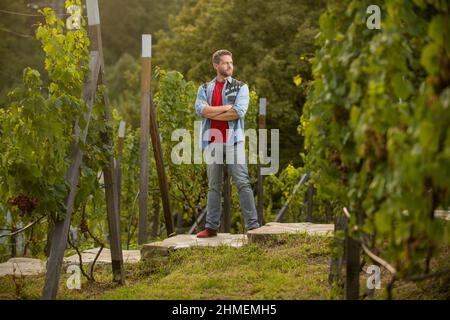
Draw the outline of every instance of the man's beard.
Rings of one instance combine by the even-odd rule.
[[[219,70],[219,74],[225,78],[232,75],[232,71],[229,72],[229,74],[225,71]]]

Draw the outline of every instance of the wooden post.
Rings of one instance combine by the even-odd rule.
[[[103,172],[105,187],[106,204],[109,230],[110,240],[113,280],[121,284],[125,283],[125,276],[123,266],[123,258],[120,231],[120,216],[118,208],[118,196],[116,171],[114,167],[115,160],[112,154],[103,168]],[[98,0],[86,0],[89,36],[91,43],[91,50],[98,50],[100,57],[101,66],[98,79],[98,84],[105,84],[104,69],[104,64],[101,33],[99,9],[98,4]],[[112,118],[109,106],[109,102],[107,94],[103,92],[103,113],[105,122],[111,124]],[[113,132],[109,130],[101,135],[102,142],[113,150],[114,143],[113,140]]]
[[[258,197],[257,207],[258,221],[261,227],[264,222],[263,216],[264,218],[263,197],[264,192],[263,189],[263,183],[264,177],[261,173],[262,169],[261,164],[259,161],[258,166],[258,171],[257,182],[257,199]],[[259,129],[266,129],[266,110],[267,102],[266,98],[260,98],[259,107],[259,118],[258,125]]]
[[[140,155],[140,185],[139,208],[139,217],[138,221],[139,231],[138,243],[143,245],[147,240],[147,230],[148,208],[148,168],[149,158],[148,160],[150,133],[149,131],[150,119],[150,89],[151,67],[151,53],[148,51],[151,50],[151,38],[147,35],[142,35],[142,54],[141,61],[142,65],[141,72],[141,122]]]
[[[349,236],[349,231],[347,225],[345,236],[345,248],[346,270],[345,296],[346,300],[359,300],[359,284],[360,262],[360,245],[358,241]]]
[[[47,258],[49,257],[51,249],[51,242],[53,234],[54,224],[52,220],[50,218],[48,221],[48,225],[46,241],[46,245],[44,250]]]
[[[65,1],[63,0],[53,0],[52,3],[51,7],[54,9],[55,13],[59,19],[64,20],[63,16],[65,13]]]
[[[231,225],[231,192],[230,175],[228,166],[224,163],[223,169],[223,173],[224,181],[223,185],[224,191],[224,200],[223,209],[224,213],[222,219],[221,227],[220,228],[221,232],[228,233],[230,233]]]
[[[180,210],[180,212],[176,213],[176,231],[177,233],[181,233],[181,231],[179,230],[181,230],[183,226],[182,224],[183,218],[183,214]]]
[[[145,100],[149,102],[150,126],[150,132],[158,177],[159,185],[161,193],[163,207],[167,234],[169,237],[174,235],[174,230],[172,214],[170,202],[169,189],[165,172],[164,163],[161,144],[159,131],[157,123],[157,118],[155,106],[154,106],[150,89],[151,71],[151,35],[142,35],[143,49],[142,53],[143,65],[143,70],[145,66],[146,77],[148,77],[143,85],[147,86],[143,89],[148,93]]]
[[[124,140],[126,125],[125,121],[120,121],[118,132],[118,149],[117,170],[117,189],[118,207],[118,211],[120,216],[121,208],[121,193],[122,171],[122,167],[121,162],[123,153],[124,141]]]
[[[13,235],[12,237],[11,235],[11,255],[12,257],[16,257],[17,255],[17,235]],[[12,227],[11,231],[13,234],[16,230],[17,231],[15,227]]]
[[[333,254],[330,260],[330,265],[328,281],[330,286],[337,285],[340,283],[344,256],[343,249],[341,254]],[[345,246],[345,237],[338,236],[338,231],[345,231],[347,227],[347,218],[342,215],[337,217],[336,218],[334,224],[334,240],[343,246]]]
[[[152,222],[152,227],[151,236],[152,238],[156,238],[158,235],[159,224],[160,212],[161,208],[160,207],[159,200],[158,198],[158,202],[156,205],[155,211],[153,215]]]
[[[313,200],[315,192],[315,189],[313,184],[311,183],[308,187],[307,191],[306,192],[306,221],[309,222],[313,222]]]
[[[88,15],[88,29],[91,42],[91,54],[89,66],[90,73],[84,88],[83,97],[88,107],[84,115],[86,126],[81,129],[76,122],[75,127],[75,142],[72,148],[70,157],[71,164],[66,174],[66,180],[69,186],[69,193],[66,199],[66,213],[63,220],[56,221],[51,236],[50,254],[48,259],[45,283],[42,294],[42,299],[56,299],[62,263],[67,242],[71,219],[73,213],[80,168],[83,154],[78,142],[86,142],[96,89],[99,83],[103,83],[103,73],[104,67],[101,42],[100,23],[97,0],[86,0]],[[123,262],[120,235],[117,194],[114,172],[114,160],[112,155],[108,163],[103,169],[110,236],[111,240],[111,255],[114,280],[120,283],[124,282]],[[110,123],[111,117],[109,112],[107,95],[103,95],[105,121]],[[102,136],[103,143],[112,145],[112,133],[107,133]]]

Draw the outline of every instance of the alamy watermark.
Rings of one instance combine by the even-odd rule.
[[[81,28],[81,9],[76,5],[72,5],[67,8],[67,13],[71,15],[66,19],[66,27],[68,30],[72,30],[76,29],[77,30]]]
[[[371,290],[376,289],[381,289],[381,270],[379,266],[377,265],[371,265],[367,267],[366,273],[370,274],[370,275],[367,280],[367,288]]]
[[[66,285],[69,290],[72,290],[77,289],[77,290],[81,289],[81,270],[79,266],[77,265],[69,265],[67,269],[67,273],[72,275],[66,280]]]
[[[199,140],[201,128],[201,121],[194,121],[194,136],[197,139],[192,139],[190,131],[184,128],[175,129],[172,133],[171,138],[172,141],[180,141],[171,149],[171,159],[172,163],[177,165],[184,164],[211,164],[215,163],[220,164],[224,164],[224,155],[226,164],[261,164],[261,174],[264,175],[276,174],[279,169],[279,129],[247,129],[239,132],[227,129],[227,136],[231,142],[224,143],[209,143],[205,148],[201,148]],[[222,135],[219,129],[207,129],[202,134],[202,143],[207,142],[211,136],[222,141]],[[234,145],[234,135],[243,139]],[[270,132],[270,156],[268,153],[268,136]],[[245,144],[248,137],[248,157],[246,155],[246,151]]]
[[[367,18],[366,23],[367,28],[371,30],[376,29],[381,29],[381,10],[379,6],[377,5],[369,5],[366,10],[366,14],[370,14],[371,15]]]

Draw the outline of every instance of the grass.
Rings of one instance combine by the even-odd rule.
[[[66,286],[66,281],[69,275],[62,274],[57,299],[261,299],[326,299],[330,296],[327,283],[329,246],[329,238],[302,235],[281,238],[276,241],[260,245],[251,244],[238,249],[227,246],[185,249],[175,251],[168,257],[162,257],[131,265],[125,265],[127,284],[121,287],[112,283],[110,267],[98,267],[95,272],[96,282],[90,282],[82,279],[82,290],[69,290]],[[19,291],[12,276],[0,278],[0,299],[39,299],[44,281],[44,276],[27,277],[23,279],[16,279],[16,283],[23,284]]]
[[[96,282],[90,282],[83,278],[81,290],[69,290],[66,286],[67,274],[62,274],[57,299],[110,299],[114,300],[131,299],[257,299],[342,299],[341,293],[329,288],[328,279],[331,238],[304,235],[285,236],[263,244],[250,244],[238,249],[226,246],[214,247],[199,247],[174,251],[167,257],[161,257],[125,266],[127,282],[123,287],[112,283],[111,271],[110,267],[97,267],[95,273]],[[397,283],[394,290],[394,299],[449,299],[448,277],[436,279],[430,279],[416,283]],[[17,278],[9,276],[0,278],[0,299],[39,299],[44,281],[44,276]],[[449,249],[434,262],[436,268],[448,263]],[[385,298],[384,294],[385,290],[378,290],[374,297],[378,299]],[[366,274],[362,271],[361,284],[365,285]],[[387,283],[387,275],[383,274],[382,283]]]
[[[450,300],[450,272],[449,272],[438,277],[427,278],[420,281],[399,281],[394,284],[393,299],[402,300],[416,299],[423,300]],[[438,272],[436,271],[450,270],[450,246],[446,245],[442,245],[431,261],[430,270],[430,274]],[[387,272],[383,272],[381,278],[382,284],[386,285],[391,280],[391,276]],[[379,299],[387,299],[387,294],[386,290],[377,290],[375,297]],[[361,277],[361,283],[365,285],[365,279],[368,275],[364,273],[364,277]]]

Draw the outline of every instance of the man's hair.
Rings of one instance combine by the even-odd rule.
[[[215,64],[219,64],[220,62],[221,57],[227,55],[232,56],[232,53],[230,51],[223,49],[222,49],[215,52],[212,57],[212,62]]]

